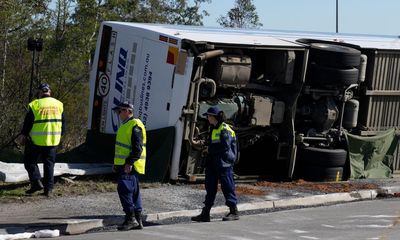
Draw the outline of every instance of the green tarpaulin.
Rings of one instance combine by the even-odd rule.
[[[345,136],[348,144],[350,165],[350,178],[354,179],[365,178],[389,178],[392,176],[393,168],[393,155],[396,148],[398,139],[395,133],[395,129],[390,129],[379,135],[368,137],[364,137],[350,134],[345,131]]]

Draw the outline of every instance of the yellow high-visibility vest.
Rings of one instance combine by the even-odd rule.
[[[146,142],[147,140],[145,127],[143,123],[142,123],[140,119],[132,119],[127,122],[121,125],[118,130],[117,133],[115,146],[114,165],[125,165],[126,158],[129,156],[132,150],[132,144],[131,140],[132,134],[132,129],[136,126],[141,128],[143,139],[142,137],[143,145],[142,152],[140,158],[133,163],[134,168],[137,173],[141,174],[145,174],[146,152]]]
[[[44,98],[36,99],[29,104],[30,109],[31,108],[34,115],[34,120],[32,128],[30,132],[30,136],[34,144],[40,146],[55,146],[59,145],[61,138],[62,127],[62,123],[63,103],[56,99],[51,97],[46,97]]]
[[[214,129],[212,130],[211,141],[212,143],[216,143],[220,142],[220,135],[222,130],[226,129],[230,134],[232,138],[234,138],[236,137],[235,133],[228,124],[224,123],[223,123],[217,128],[219,129]]]
[[[232,139],[230,143],[229,150],[223,154],[219,156],[218,160],[221,161],[222,166],[225,167],[232,166],[235,162],[237,159],[237,153],[236,136],[235,132],[232,129],[228,124],[224,123],[222,123],[217,129],[213,129],[211,133],[211,142],[210,149],[215,144],[219,144],[221,141],[221,132],[225,130],[227,131],[231,138]]]

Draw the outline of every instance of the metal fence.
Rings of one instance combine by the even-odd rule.
[[[359,122],[365,129],[360,133],[363,135],[375,135],[382,131],[392,128],[395,128],[399,134],[400,132],[400,51],[371,51],[366,53],[368,57],[366,79],[361,90],[361,97]],[[394,171],[400,171],[400,155],[399,144],[395,152]]]

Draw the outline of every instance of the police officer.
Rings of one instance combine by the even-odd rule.
[[[235,133],[228,124],[225,123],[225,117],[224,112],[215,106],[208,108],[208,111],[202,115],[206,116],[211,127],[208,142],[208,151],[206,160],[205,179],[206,198],[205,196],[204,206],[200,215],[190,218],[194,221],[203,222],[210,222],[210,211],[215,199],[218,187],[218,181],[220,181],[221,187],[226,201],[225,204],[229,207],[230,211],[222,220],[226,221],[237,220],[239,219],[239,215],[237,207],[237,198],[235,192],[235,185],[233,177],[233,165],[237,157],[237,142]]]
[[[56,148],[59,144],[65,128],[65,123],[63,111],[63,103],[56,99],[51,97],[51,90],[49,85],[45,83],[38,85],[38,99],[32,101],[28,107],[29,109],[26,115],[21,133],[23,137],[22,142],[25,143],[24,166],[28,173],[31,185],[30,189],[25,192],[28,194],[32,194],[43,189],[44,188],[44,195],[48,197],[51,196],[54,184],[54,166],[56,158]],[[44,187],[41,180],[41,176],[37,164],[40,157],[43,159]]]
[[[121,102],[113,110],[117,112],[122,123],[117,132],[115,147],[115,152],[113,169],[118,175],[118,184],[117,189],[121,204],[125,213],[125,221],[118,228],[118,230],[143,229],[142,216],[142,206],[138,174],[145,174],[146,150],[146,132],[145,127],[141,120],[133,117],[133,105],[128,102]],[[133,214],[137,222],[137,224],[133,219]]]

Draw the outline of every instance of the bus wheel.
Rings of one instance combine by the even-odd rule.
[[[313,64],[311,64],[310,68],[311,74],[310,72],[311,76],[310,80],[316,84],[327,85],[340,85],[340,86],[344,85],[346,86],[357,83],[358,79],[359,71],[357,68],[352,67],[344,69],[335,68],[329,67]]]
[[[306,147],[299,149],[299,164],[307,166],[330,167],[342,167],[345,165],[347,157],[347,151],[343,149],[328,149],[312,147]]]
[[[303,166],[301,170],[301,174],[303,179],[309,181],[335,181],[333,182],[341,181],[343,177],[343,167],[329,167],[309,166]]]
[[[360,51],[353,48],[342,46],[329,44],[319,43],[311,43],[310,54],[311,61],[317,63],[315,64],[336,68],[341,68],[356,67],[360,65],[361,53]]]

